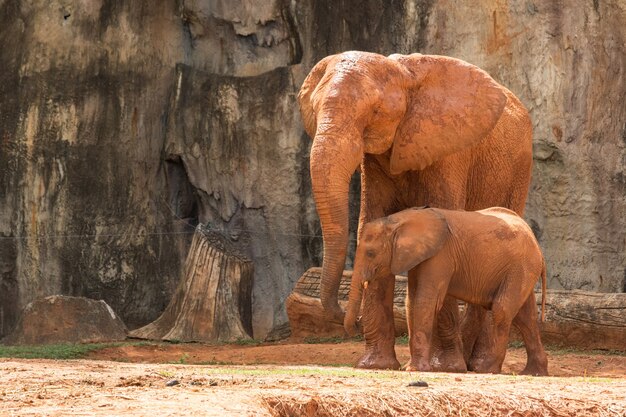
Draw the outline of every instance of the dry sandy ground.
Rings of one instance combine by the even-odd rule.
[[[510,349],[504,371],[510,375],[411,373],[396,371],[361,371],[349,367],[318,366],[353,363],[363,348],[360,343],[327,344],[323,345],[282,343],[262,346],[212,346],[197,344],[184,344],[153,346],[125,346],[92,353],[89,359],[68,361],[0,359],[0,416],[271,416],[340,416],[409,415],[418,416],[471,415],[516,416],[626,416],[626,356],[588,354],[550,354],[550,371],[553,377],[539,378],[511,375],[521,369],[525,360],[523,349]],[[402,361],[409,357],[405,347],[398,347],[398,357]],[[425,381],[429,387],[413,387],[408,384],[418,380]],[[182,362],[186,364],[172,364],[155,362]],[[167,386],[170,381],[178,381],[177,385]]]

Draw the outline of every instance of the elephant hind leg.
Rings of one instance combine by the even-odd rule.
[[[538,316],[536,302],[534,293],[532,291],[514,319],[513,324],[521,333],[526,348],[527,356],[527,364],[521,374],[527,375],[544,376],[548,375],[547,357],[541,339],[538,322]]]
[[[446,296],[442,307],[437,315],[436,328],[438,343],[433,345],[433,351],[431,357],[431,363],[433,370],[443,372],[466,372],[467,368],[465,360],[463,356],[463,343],[460,332],[460,323],[458,307],[458,303],[456,299],[450,296]]]
[[[523,284],[524,280],[519,280],[524,271],[511,271],[500,286],[492,302],[491,309],[491,320],[485,320],[485,328],[477,342],[473,355],[470,360],[470,369],[478,372],[495,373],[501,372],[501,368],[505,357],[508,344],[511,325],[524,302],[520,300],[519,295],[524,292]]]
[[[461,329],[463,349],[465,362],[469,363],[474,352],[476,343],[479,337],[483,338],[487,336],[481,333],[487,326],[486,317],[486,310],[481,306],[471,304],[467,304],[464,316],[461,322]]]
[[[497,301],[492,304],[490,320],[484,320],[485,329],[478,340],[469,364],[469,369],[481,373],[500,373],[506,352],[511,325],[514,313],[500,302]]]

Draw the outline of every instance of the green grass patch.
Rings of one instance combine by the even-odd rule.
[[[111,347],[119,346],[123,343],[95,343],[93,344],[61,344],[39,345],[9,346],[0,345],[0,357],[9,358],[40,359],[78,359],[93,351]]]
[[[262,342],[254,339],[248,338],[242,338],[238,339],[233,342],[223,344],[230,344],[242,346],[257,346],[261,344],[262,344]]]
[[[40,359],[79,359],[85,357],[88,353],[108,348],[124,346],[130,345],[135,346],[145,346],[154,345],[154,342],[140,341],[138,342],[91,343],[81,344],[58,344],[36,345],[18,345],[12,346],[0,345],[0,357],[5,358]]]
[[[351,368],[325,367],[321,367],[276,368],[259,368],[251,369],[236,367],[229,367],[207,368],[200,372],[210,375],[225,374],[230,375],[253,376],[321,376],[344,377],[355,377],[371,379],[397,379],[400,377],[410,377],[407,373],[396,371],[382,371],[360,370]],[[430,380],[436,379],[420,373],[420,379],[426,378]]]
[[[350,338],[346,338],[338,336],[334,337],[307,337],[303,339],[304,343],[309,344],[338,344],[347,342],[362,341],[364,340],[361,335]]]
[[[233,362],[229,361],[224,361],[210,360],[208,361],[204,361],[194,362],[194,365],[199,365],[218,366],[237,366],[237,364]]]

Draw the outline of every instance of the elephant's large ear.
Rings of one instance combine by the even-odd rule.
[[[393,239],[390,269],[393,274],[399,274],[409,270],[424,261],[435,255],[444,245],[449,235],[449,231],[447,222],[444,216],[435,209],[409,209],[408,216],[401,212],[402,216],[393,233]]]
[[[328,64],[336,55],[332,55],[324,58],[315,65],[305,79],[300,89],[298,96],[299,105],[305,129],[312,139],[315,135],[317,126],[316,119],[316,113],[314,110],[314,93],[320,81],[325,74]]]
[[[409,56],[393,55],[389,58],[395,59],[406,67],[410,75],[407,112],[397,128],[390,160],[390,169],[392,174],[398,174],[407,170],[419,170],[446,156],[476,144],[486,136],[495,126],[503,111],[507,101],[505,90],[484,71],[463,61],[449,57],[414,54]]]

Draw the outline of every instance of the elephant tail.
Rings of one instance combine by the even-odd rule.
[[[546,280],[546,266],[545,259],[543,259],[542,264],[542,270],[541,275],[542,283],[542,287],[541,316],[541,322],[545,322],[545,315],[546,293],[546,285],[547,287]]]

